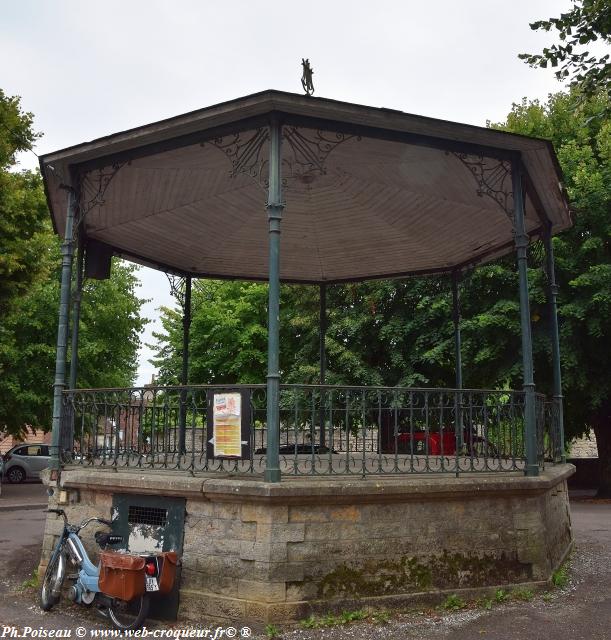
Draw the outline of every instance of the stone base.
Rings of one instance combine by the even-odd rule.
[[[476,594],[511,585],[545,583],[570,550],[572,539],[566,479],[575,471],[573,465],[557,465],[544,470],[539,477],[503,474],[450,477],[394,477],[317,479],[313,478],[285,479],[278,484],[234,477],[188,477],[175,473],[67,469],[61,476],[66,511],[71,522],[94,515],[108,517],[114,493],[178,496],[187,498],[179,617],[189,620],[215,619],[234,623],[287,622],[324,610],[352,609],[368,604],[390,607],[452,593]],[[51,513],[45,531],[42,567],[61,525]],[[58,490],[50,501],[57,504]]]

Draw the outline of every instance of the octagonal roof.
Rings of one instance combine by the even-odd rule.
[[[282,122],[282,162],[284,209],[281,242],[281,280],[288,282],[338,282],[449,271],[482,262],[513,250],[511,175],[511,159],[520,158],[524,177],[526,230],[535,238],[549,225],[554,234],[572,224],[556,158],[549,141],[383,109],[275,91],[266,91],[41,156],[41,169],[56,232],[64,233],[68,186],[76,189],[80,206],[80,223],[86,237],[108,245],[116,255],[170,272],[200,277],[266,279],[268,274],[267,175],[269,147],[268,123],[272,114]]]

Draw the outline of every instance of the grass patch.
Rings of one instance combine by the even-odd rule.
[[[345,625],[353,622],[366,619],[368,616],[367,612],[360,610],[356,610],[354,611],[344,611],[337,615],[333,614],[328,614],[319,617],[311,616],[303,620],[299,623],[302,628],[307,629],[314,629],[324,627]]]
[[[564,564],[556,570],[552,575],[552,582],[555,587],[561,589],[567,586],[569,582],[570,576],[569,578],[568,568],[566,564]]]
[[[372,621],[376,623],[386,624],[390,621],[391,617],[389,612],[385,611],[379,611],[372,614],[371,617]]]
[[[265,628],[265,632],[268,638],[272,639],[272,640],[280,637],[280,630],[275,625],[271,624],[267,624]]]
[[[509,597],[509,596],[508,592],[503,589],[497,589],[494,596],[494,601],[497,603],[502,603],[506,601]]]
[[[466,608],[466,602],[459,596],[455,594],[450,594],[445,600],[442,605],[442,608],[452,611],[460,610]]]
[[[22,590],[33,588],[37,588],[39,584],[38,571],[36,568],[32,573],[31,577],[23,582],[21,586]]]
[[[487,610],[491,610],[493,606],[493,599],[490,597],[485,597],[476,601],[476,605]]]
[[[534,591],[531,589],[523,588],[519,588],[512,591],[511,596],[516,600],[525,602],[529,602],[533,599],[534,595]]]

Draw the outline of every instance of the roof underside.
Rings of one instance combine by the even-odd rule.
[[[281,279],[290,282],[334,282],[447,271],[502,255],[513,247],[510,159],[519,153],[524,167],[526,190],[525,208],[527,232],[536,237],[548,220],[554,233],[571,225],[550,143],[544,141],[399,113],[275,92],[266,92],[44,156],[41,163],[56,230],[63,234],[67,195],[60,183],[70,183],[80,189],[80,208],[85,236],[110,245],[118,256],[174,272],[206,277],[266,279],[268,258],[267,189],[268,163],[268,117],[273,111],[283,122],[282,164],[284,209],[281,242]]]

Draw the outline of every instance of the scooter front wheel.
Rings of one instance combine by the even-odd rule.
[[[40,598],[40,606],[45,611],[49,611],[59,600],[65,573],[65,558],[62,552],[63,550],[60,548],[55,550],[47,566],[41,587]]]
[[[149,608],[149,597],[147,593],[129,602],[114,599],[111,605],[108,606],[108,615],[114,626],[120,630],[134,630],[140,628],[144,622],[148,614]]]

